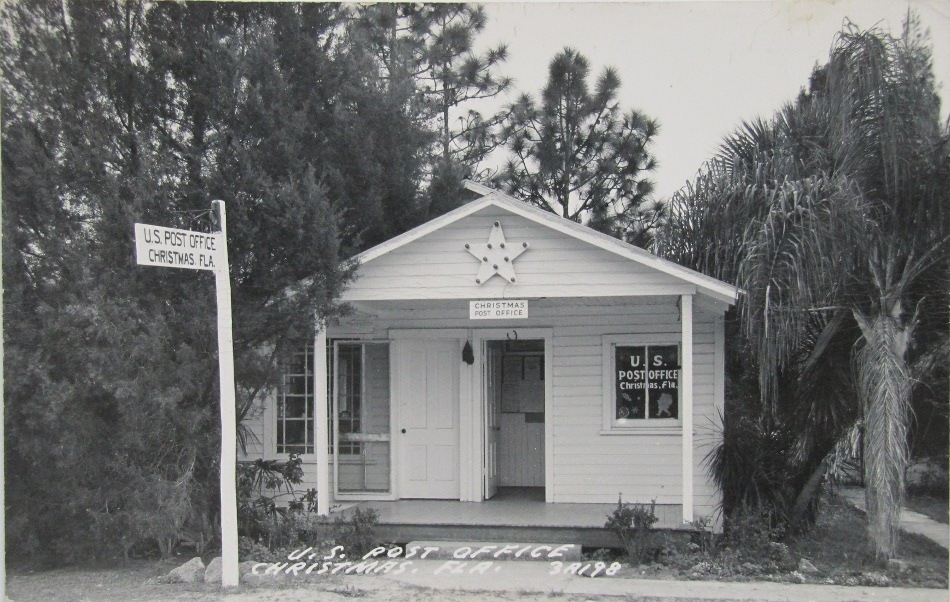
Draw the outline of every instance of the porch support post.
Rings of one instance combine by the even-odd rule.
[[[693,295],[685,294],[680,296],[681,321],[681,375],[680,408],[682,428],[682,503],[683,523],[693,521],[693,361]]]
[[[317,462],[317,515],[328,515],[330,506],[329,477],[329,436],[327,371],[326,326],[322,321],[318,320],[316,324],[316,330],[313,355],[315,431],[315,451]]]

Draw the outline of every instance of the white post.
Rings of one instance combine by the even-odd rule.
[[[3,407],[5,408],[3,395],[4,387],[4,382],[2,366],[4,365],[4,356],[3,345],[0,343],[0,527],[5,533],[5,489],[2,485],[6,483],[5,478],[5,441],[4,437],[5,427]],[[0,600],[6,600],[5,591],[5,544],[0,546]],[[0,341],[5,340],[3,336],[3,300],[2,269],[0,269]],[[2,248],[2,228],[0,228],[0,248]],[[0,204],[0,222],[2,222],[2,204]]]
[[[216,283],[220,402],[221,436],[220,479],[220,491],[222,546],[222,587],[236,587],[239,583],[236,483],[236,407],[234,377],[231,300],[225,203],[221,201],[212,201],[213,207],[217,209],[220,224],[219,255],[220,265],[214,270]]]
[[[315,429],[315,451],[317,462],[317,515],[325,515],[329,513],[330,500],[329,487],[329,427],[328,412],[329,402],[327,392],[327,369],[326,328],[324,322],[317,320],[313,357]]]
[[[683,497],[682,510],[684,523],[693,520],[693,365],[693,297],[689,293],[680,296],[681,314],[681,377],[680,406],[682,429],[682,491]]]

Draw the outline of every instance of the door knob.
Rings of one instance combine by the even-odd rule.
[[[404,427],[402,430],[401,428],[401,433],[404,434],[406,433],[406,429]]]

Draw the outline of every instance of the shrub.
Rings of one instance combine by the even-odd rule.
[[[300,560],[308,560],[311,555],[315,555],[314,560],[327,556],[334,545],[333,541],[327,541],[312,543],[299,543],[295,545],[279,547],[272,549],[248,537],[239,537],[239,560],[244,561],[250,561],[272,563],[287,562],[291,554],[297,551],[298,557],[302,549],[311,548]]]
[[[287,461],[259,459],[238,464],[238,507],[239,533],[243,547],[242,557],[251,554],[253,558],[268,561],[273,558],[282,559],[301,545],[316,547],[329,542],[344,546],[348,555],[362,555],[379,545],[374,531],[379,516],[376,510],[357,508],[348,520],[339,514],[332,522],[327,518],[316,515],[316,488],[301,492],[293,487],[302,481],[301,459],[293,454]]]
[[[288,460],[266,460],[260,459],[238,463],[238,526],[240,535],[262,543],[269,549],[274,550],[294,546],[302,542],[310,543],[321,539],[321,532],[328,535],[329,529],[314,517],[316,491],[312,489],[301,494],[294,486],[302,481],[301,459],[293,454]]]
[[[688,523],[695,531],[695,535],[691,538],[696,547],[696,551],[702,554],[708,554],[713,551],[715,542],[715,535],[712,530],[712,522],[709,516],[701,516]]]
[[[604,527],[617,533],[626,550],[631,562],[635,564],[641,564],[655,558],[660,551],[662,547],[652,527],[658,520],[655,514],[655,500],[651,501],[650,505],[623,503],[620,495],[617,508],[609,515]]]
[[[777,561],[786,561],[785,555],[781,551],[784,545],[776,545],[786,532],[783,525],[770,510],[752,506],[741,506],[726,518],[723,544],[735,551],[739,558],[750,560],[760,560],[767,558]]]
[[[934,457],[920,459],[910,464],[906,472],[906,492],[911,495],[929,495],[944,499],[948,498],[948,462],[946,457]]]
[[[334,535],[335,543],[344,547],[348,556],[364,555],[378,545],[379,541],[375,533],[375,527],[378,523],[379,514],[375,509],[364,509],[357,507],[350,519],[346,520],[341,516],[337,517],[334,524]]]

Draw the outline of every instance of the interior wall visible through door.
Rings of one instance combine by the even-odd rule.
[[[498,454],[498,486],[503,487],[545,487],[544,437],[544,378],[544,340],[517,340],[501,342],[500,428]]]

